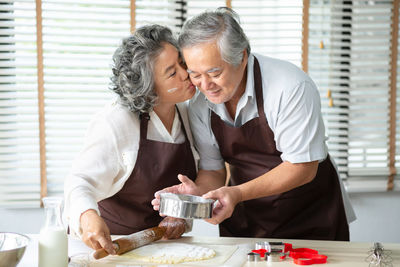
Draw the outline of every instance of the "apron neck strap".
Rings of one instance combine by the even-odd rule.
[[[150,119],[150,117],[148,113],[141,113],[139,114],[140,124],[140,139],[147,139],[147,134],[148,122]]]
[[[264,111],[263,96],[262,81],[261,77],[261,73],[259,63],[256,57],[254,55],[254,67],[253,65],[254,79],[255,89],[257,105],[258,110],[258,114],[260,118],[266,118]]]

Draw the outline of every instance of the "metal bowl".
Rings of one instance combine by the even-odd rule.
[[[0,232],[0,267],[15,267],[19,262],[24,254],[26,247],[31,239],[27,236],[16,233],[12,233]]]
[[[191,219],[202,219],[211,218],[212,214],[213,205],[215,201],[211,199],[206,199],[198,196],[190,195],[167,193],[160,193],[160,208],[159,210],[161,214],[169,216],[178,218]]]

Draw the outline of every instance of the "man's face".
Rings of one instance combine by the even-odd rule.
[[[242,62],[236,67],[225,62],[222,58],[217,45],[215,42],[214,42],[200,44],[195,46],[182,49],[182,51],[188,70],[190,78],[193,84],[198,87],[201,92],[213,103],[218,104],[230,101],[234,97],[239,99],[243,93],[246,85],[246,81],[245,72],[247,64],[247,55],[244,55]]]

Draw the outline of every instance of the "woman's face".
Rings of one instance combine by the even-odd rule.
[[[195,87],[191,82],[182,59],[176,48],[172,45],[168,43],[163,44],[164,49],[156,59],[154,66],[154,74],[155,88],[158,98],[158,105],[163,104],[174,104],[185,101],[193,97],[195,91]]]

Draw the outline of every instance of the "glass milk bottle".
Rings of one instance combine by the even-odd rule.
[[[44,197],[43,200],[45,212],[45,222],[43,226],[40,231],[39,240],[39,267],[68,267],[68,241],[67,234],[62,222],[61,214],[62,198],[56,197]]]

